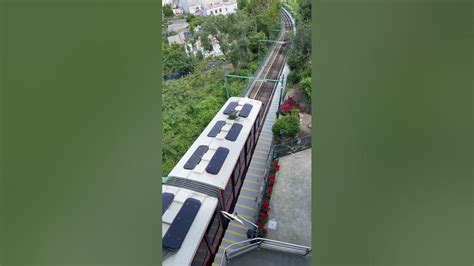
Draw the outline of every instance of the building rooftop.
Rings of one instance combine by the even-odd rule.
[[[189,24],[184,20],[184,22],[176,22],[175,20],[173,24],[168,25],[168,29],[169,33],[171,31],[177,32],[186,30],[188,28]]]
[[[207,8],[219,7],[220,6],[236,4],[237,3],[236,0],[225,0],[227,1],[219,0],[203,0],[202,3],[203,6]]]
[[[182,34],[178,34],[176,35],[170,36],[167,38],[168,42],[170,45],[174,43],[179,44],[184,44],[185,42],[184,36],[180,35]]]

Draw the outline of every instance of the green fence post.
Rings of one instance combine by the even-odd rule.
[[[227,99],[229,99],[228,85],[227,82],[227,73],[226,71],[224,75],[225,81],[224,86]]]

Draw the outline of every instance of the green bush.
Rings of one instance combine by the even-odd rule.
[[[290,138],[294,137],[298,134],[300,126],[299,121],[299,117],[297,109],[295,110],[289,115],[282,116],[278,118],[272,128],[272,131],[277,140],[280,140],[286,138]]]
[[[171,4],[166,4],[168,5],[164,5],[163,8],[163,13],[165,17],[172,17],[174,15]]]
[[[224,73],[222,69],[215,68],[205,72],[200,71],[179,79],[164,81],[162,89],[163,104],[162,109],[163,143],[163,172],[170,172],[172,169],[220,109],[226,100],[223,87],[224,81],[223,77]],[[200,68],[208,64],[204,62],[197,67]]]
[[[289,84],[289,85],[293,85],[298,83],[299,82],[301,78],[297,70],[293,70],[291,71],[290,71],[288,75],[287,80]]]
[[[311,77],[309,76],[303,78],[300,84],[301,84],[301,88],[304,93],[304,94],[310,104],[311,102]]]

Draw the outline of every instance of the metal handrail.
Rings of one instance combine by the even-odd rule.
[[[264,238],[254,238],[238,242],[230,245],[225,248],[223,255],[221,259],[220,265],[224,265],[223,264],[224,257],[227,263],[233,258],[240,255],[244,254],[252,250],[260,248],[278,251],[282,252],[291,253],[296,255],[307,256],[311,251],[311,247],[296,244],[275,240]],[[228,251],[232,248],[238,246],[234,251]]]

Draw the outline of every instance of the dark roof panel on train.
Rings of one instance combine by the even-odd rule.
[[[253,107],[251,104],[245,104],[242,108],[239,114],[239,116],[244,117],[244,118],[248,117]]]
[[[185,199],[186,200],[171,224],[168,230],[162,240],[163,248],[170,251],[174,252],[178,250],[181,246],[196,216],[201,206],[201,202],[199,200],[192,198]]]
[[[243,125],[238,123],[234,123],[230,129],[227,135],[226,134],[226,139],[230,141],[235,141],[239,135],[243,127]]]
[[[238,102],[234,101],[232,102],[230,102],[225,109],[223,113],[227,115],[229,115],[235,108],[238,104]]]
[[[216,122],[216,123],[210,131],[207,136],[210,137],[216,137],[218,135],[222,128],[226,123],[225,121],[221,120],[220,120]]]
[[[174,197],[174,194],[166,192],[165,191],[162,195],[162,215],[164,214],[169,207],[173,201]]]
[[[206,169],[207,172],[213,174],[218,174],[226,158],[229,153],[229,149],[223,147],[219,147],[216,151],[209,163]]]
[[[183,167],[188,170],[193,170],[200,162],[204,154],[208,151],[209,147],[205,145],[200,145],[191,156]]]

